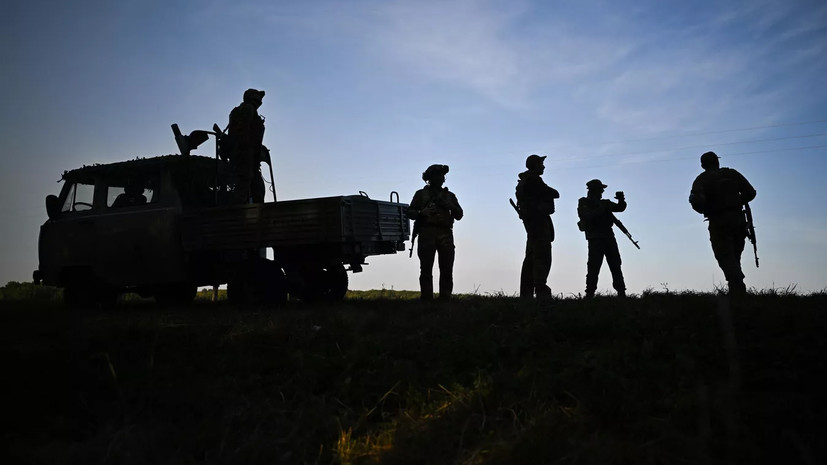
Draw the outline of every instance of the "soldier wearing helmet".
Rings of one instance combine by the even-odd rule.
[[[234,203],[249,203],[251,197],[261,181],[260,171],[260,161],[264,131],[264,120],[257,111],[266,92],[254,89],[247,89],[243,95],[243,102],[232,110],[229,116],[229,135],[232,141],[232,154],[229,158],[235,186],[231,197]],[[258,199],[259,195],[254,195]]]
[[[697,176],[693,183],[689,198],[689,202],[695,211],[704,215],[709,221],[708,231],[714,255],[728,283],[729,293],[733,295],[742,295],[746,293],[743,273],[740,262],[747,234],[747,227],[743,206],[755,198],[756,191],[746,178],[734,169],[719,166],[719,157],[712,151],[702,154],[700,160],[704,172]]]
[[[520,280],[520,296],[524,299],[549,299],[551,295],[551,290],[547,283],[552,261],[552,243],[554,239],[554,229],[551,217],[555,210],[554,202],[559,196],[559,192],[545,183],[541,177],[544,172],[544,161],[546,157],[533,154],[527,157],[525,164],[527,170],[518,175],[518,183],[516,188],[517,208],[524,225],[527,236],[525,255],[522,265]]]
[[[585,296],[589,298],[593,297],[596,291],[599,274],[604,257],[612,275],[612,285],[620,298],[625,297],[626,286],[621,268],[621,258],[613,230],[615,222],[614,212],[624,212],[627,206],[624,193],[620,191],[616,192],[616,203],[608,199],[602,199],[603,192],[607,186],[598,179],[592,179],[586,183],[587,191],[587,196],[579,198],[577,211],[579,219],[578,228],[585,233],[588,245],[588,254]]]
[[[455,247],[452,229],[454,221],[463,218],[463,211],[455,195],[443,186],[449,169],[447,165],[433,164],[422,173],[422,178],[427,184],[415,193],[407,211],[407,217],[415,221],[413,237],[419,237],[417,252],[420,262],[420,280],[421,300],[432,300],[434,295],[433,282],[433,265],[438,253],[439,279],[439,300],[450,301],[453,287],[453,266],[455,255]]]

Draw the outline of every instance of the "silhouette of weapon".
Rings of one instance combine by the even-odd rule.
[[[633,239],[632,236],[628,230],[622,223],[622,222],[613,215],[612,216],[612,217],[614,224],[618,226],[618,227],[629,239],[635,246],[638,249],[640,249],[638,242]]]
[[[753,246],[756,268],[760,267],[759,266],[759,259],[757,256],[757,242],[753,219],[751,209],[748,203],[744,203],[744,211],[746,219],[747,231],[747,237]]]
[[[414,220],[414,223],[412,231],[411,241],[411,245],[409,253],[409,258],[412,258],[412,256],[414,249],[414,245],[419,232],[418,222]]]
[[[516,204],[511,198],[509,198],[509,202],[516,212],[520,218],[522,218],[521,215],[519,207]]]

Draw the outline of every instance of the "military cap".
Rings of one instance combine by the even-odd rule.
[[[534,154],[527,156],[526,163],[526,168],[531,169],[537,167],[542,166],[544,161],[547,156],[541,156]]]
[[[587,189],[604,189],[609,186],[604,184],[598,179],[592,179],[586,183]]]
[[[265,94],[265,91],[250,88],[245,91],[243,95],[243,101],[252,101],[261,102]]]
[[[448,165],[434,164],[428,167],[422,174],[422,179],[425,181],[429,180],[434,175],[444,175],[448,173],[449,169]]]
[[[713,151],[708,151],[701,155],[700,161],[702,166],[704,166],[711,163],[716,163],[719,158],[716,153],[712,152]]]

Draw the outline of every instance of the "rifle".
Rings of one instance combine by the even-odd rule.
[[[757,256],[757,242],[753,219],[751,209],[748,203],[744,203],[744,211],[746,219],[747,233],[747,237],[753,246],[756,268],[760,267],[759,266],[759,260]]]
[[[638,242],[633,239],[632,236],[628,230],[622,223],[621,221],[617,219],[613,214],[612,217],[614,224],[618,226],[618,227],[630,240],[635,246],[638,249],[640,249]]]
[[[519,208],[514,201],[510,198],[509,197],[509,201],[511,205],[514,209],[520,218],[522,218],[521,213]]]
[[[415,241],[419,233],[418,229],[418,221],[414,221],[413,229],[412,230],[411,247],[409,253],[409,258],[412,258],[412,253],[413,255]]]

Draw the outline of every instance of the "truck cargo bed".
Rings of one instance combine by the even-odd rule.
[[[363,255],[372,255],[387,250],[403,250],[403,242],[410,238],[410,226],[406,214],[407,204],[374,200],[364,196],[352,195],[245,205],[237,205],[200,209],[185,213],[182,228],[184,249],[188,251],[250,249],[269,247],[280,249],[307,246],[347,246],[362,245]]]

